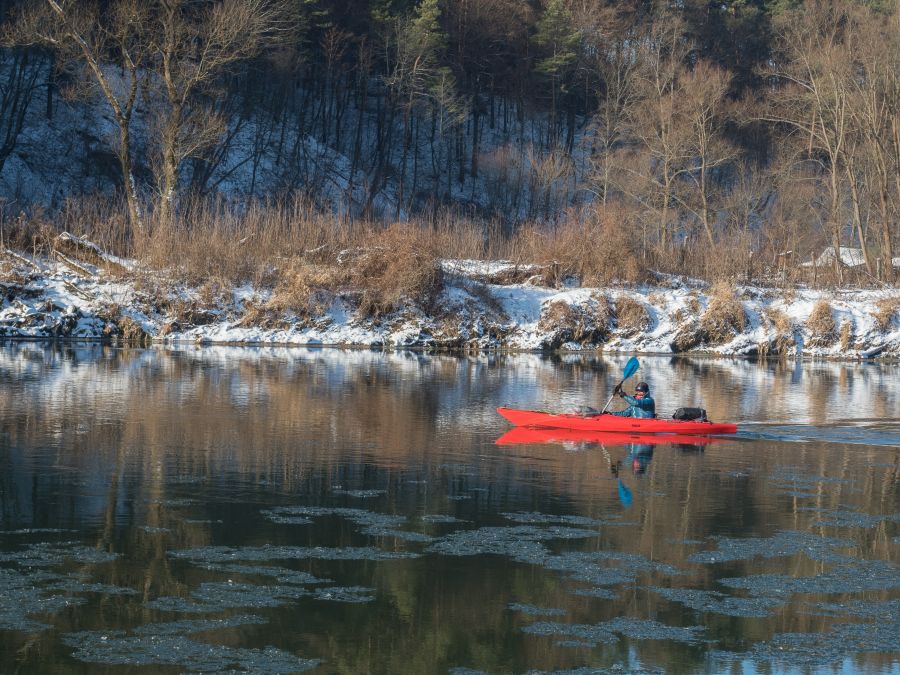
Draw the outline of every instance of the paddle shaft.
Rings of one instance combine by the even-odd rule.
[[[623,379],[617,386],[607,401],[601,412],[601,414],[605,413],[608,407],[619,389],[623,385],[625,380]]]
[[[617,391],[619,391],[624,383],[624,381],[631,377],[639,368],[639,363],[636,357],[632,357],[625,366],[623,379],[620,382],[614,389],[613,393],[608,400],[601,412],[601,414],[605,413]]]

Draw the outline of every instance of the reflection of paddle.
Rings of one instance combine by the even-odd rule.
[[[623,483],[619,478],[618,483],[618,492],[620,501],[623,507],[627,508],[631,506],[633,501],[631,492],[629,488],[623,484]]]
[[[624,508],[629,508],[632,504],[633,500],[631,491],[621,480],[618,475],[618,470],[613,468],[612,460],[603,443],[601,443],[600,446],[603,453],[606,458],[612,472],[616,475],[618,491],[620,502]]]
[[[635,357],[631,357],[624,367],[623,378],[615,388],[602,410],[601,414],[605,413],[615,395],[621,388],[625,381],[637,371],[639,367],[639,360]]]

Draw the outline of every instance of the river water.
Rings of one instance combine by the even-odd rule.
[[[663,415],[682,405],[703,405],[713,419],[741,424],[739,436],[705,442],[514,433],[494,409],[499,405],[556,410],[603,403],[627,357],[510,355],[461,358],[357,351],[235,348],[121,349],[13,343],[0,348],[0,673],[211,672],[419,673],[644,672],[900,672],[900,366],[643,358],[639,377],[649,382]]]

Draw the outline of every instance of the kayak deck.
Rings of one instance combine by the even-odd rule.
[[[564,413],[556,414],[538,411],[519,410],[501,407],[496,411],[514,425],[522,427],[551,428],[583,431],[606,432],[693,435],[730,434],[738,432],[735,424],[716,423],[705,421],[690,421],[621,417],[610,414],[598,414],[588,415]]]

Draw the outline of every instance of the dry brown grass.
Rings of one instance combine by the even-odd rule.
[[[827,346],[833,344],[837,338],[836,325],[833,316],[833,311],[829,302],[821,297],[815,304],[806,323],[806,327],[810,335],[810,344],[813,346]]]
[[[627,296],[621,295],[615,299],[615,315],[617,327],[627,336],[633,336],[647,329],[650,324],[650,317],[642,303]]]
[[[545,347],[553,349],[558,348],[562,343],[574,341],[583,344],[600,344],[609,337],[609,324],[611,316],[609,303],[605,296],[598,294],[593,294],[587,303],[575,305],[559,300],[549,303],[543,307],[538,325],[539,329],[552,335]]]
[[[732,340],[734,336],[744,331],[746,327],[747,319],[742,304],[735,294],[730,284],[726,282],[719,282],[712,289],[708,306],[701,318],[700,326],[706,342],[713,345],[723,344]]]
[[[844,320],[841,325],[839,338],[842,351],[849,351],[853,337],[853,325],[851,320]]]
[[[876,304],[876,309],[872,314],[875,319],[877,328],[882,332],[889,332],[892,327],[894,318],[900,311],[900,297],[894,297],[877,300]]]
[[[522,263],[536,263],[542,265],[546,285],[559,286],[566,277],[575,276],[582,285],[603,285],[618,281],[630,283],[646,279],[646,271],[641,264],[636,248],[635,239],[624,221],[624,212],[611,206],[604,210],[599,207],[591,211],[572,213],[562,222],[552,227],[541,225],[524,225],[508,242],[508,257]],[[504,246],[493,246],[500,249]]]
[[[767,341],[759,344],[759,355],[763,357],[771,355],[786,356],[794,352],[796,348],[795,332],[796,326],[789,316],[779,309],[772,307],[767,307],[762,314],[774,330],[775,335]]]

